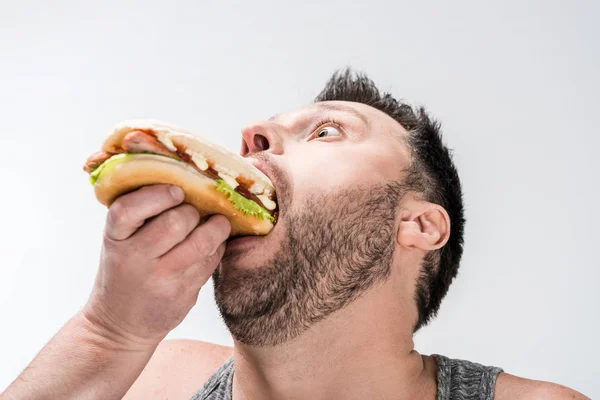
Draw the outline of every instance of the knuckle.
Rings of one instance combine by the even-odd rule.
[[[167,212],[164,216],[163,220],[165,230],[172,234],[179,235],[184,234],[187,228],[187,224],[184,216],[181,210],[176,209]]]
[[[127,223],[129,219],[129,212],[128,208],[123,201],[116,201],[109,207],[109,219],[113,224],[118,225],[122,225]]]
[[[213,250],[213,246],[212,242],[211,237],[207,235],[204,235],[195,240],[192,242],[196,253],[201,256],[206,257],[210,256]]]
[[[190,230],[198,223],[199,219],[199,214],[197,210],[191,205],[186,204],[180,206],[176,209],[182,219]]]
[[[103,235],[102,248],[102,254],[106,253],[107,254],[111,254],[119,250],[122,245],[122,241],[117,240],[112,238],[109,233],[107,228],[105,230]]]
[[[173,204],[173,198],[170,194],[168,185],[153,185],[146,187],[146,194],[153,202],[161,204]]]
[[[218,264],[223,256],[224,252],[224,245],[223,247],[219,246],[215,252],[210,256],[209,261],[210,264]]]
[[[168,211],[164,214],[164,229],[173,234],[181,236],[186,235],[199,220],[199,213],[192,205],[183,205]]]
[[[192,222],[194,222],[194,225],[197,224],[200,218],[200,215],[198,211],[194,206],[187,204],[186,204],[182,206],[182,207],[188,219]]]
[[[217,264],[218,264],[219,259],[217,257],[217,253],[210,255],[206,258],[203,267],[201,276],[202,275],[204,275],[204,269],[210,269]]]
[[[212,222],[214,226],[215,235],[224,240],[228,237],[231,231],[231,225],[229,221],[225,216],[218,215],[213,218]]]
[[[230,230],[231,230],[231,224],[230,224],[228,219],[222,215],[216,215],[213,219],[213,223],[215,226],[215,230],[224,235],[228,235]]]
[[[224,255],[226,248],[226,243],[224,242],[220,244],[215,253],[215,256],[220,260]]]
[[[169,185],[163,184],[152,184],[150,185],[146,185],[139,189],[139,192],[145,195],[151,196],[155,196],[158,195],[158,196],[167,194],[168,189]]]

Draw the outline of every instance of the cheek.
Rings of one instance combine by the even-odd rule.
[[[308,192],[323,191],[331,187],[355,187],[361,185],[371,185],[388,181],[397,175],[397,169],[392,157],[375,146],[360,146],[355,144],[343,145],[336,143],[316,143],[312,144],[298,145],[296,149],[289,149],[288,155],[289,166],[294,182],[294,199],[301,197]]]

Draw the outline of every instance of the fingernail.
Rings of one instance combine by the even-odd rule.
[[[184,193],[182,189],[180,187],[176,186],[171,186],[170,191],[170,192],[175,200],[176,199],[178,201],[182,201],[184,197]]]

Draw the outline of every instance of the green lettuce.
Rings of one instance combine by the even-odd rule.
[[[254,201],[248,199],[238,193],[229,185],[219,178],[216,181],[218,185],[216,189],[218,191],[225,194],[230,201],[231,201],[236,209],[244,213],[244,215],[252,215],[264,220],[267,219],[273,223],[275,222],[274,217],[270,215],[268,211],[259,205]]]
[[[89,178],[90,183],[93,185],[95,184],[101,174],[105,171],[112,169],[116,165],[122,162],[132,154],[129,153],[121,153],[112,156],[105,161],[91,172]]]

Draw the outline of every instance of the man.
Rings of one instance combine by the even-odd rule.
[[[215,216],[199,226],[198,212],[184,203],[180,188],[161,185],[146,187],[118,199],[109,209],[97,279],[88,304],[59,331],[3,395],[4,399],[76,398],[85,399],[292,399],[583,399],[587,397],[563,386],[514,377],[497,368],[435,355],[421,355],[413,348],[413,334],[434,317],[458,269],[462,251],[464,218],[460,181],[448,150],[442,142],[438,124],[430,119],[424,109],[415,109],[381,93],[367,77],[347,70],[334,75],[312,105],[243,127],[241,154],[266,172],[276,185],[281,216],[272,234],[228,244],[229,224],[223,216]],[[195,341],[161,341],[185,316],[196,301],[199,290],[212,274],[219,309],[234,339],[234,349]]]

